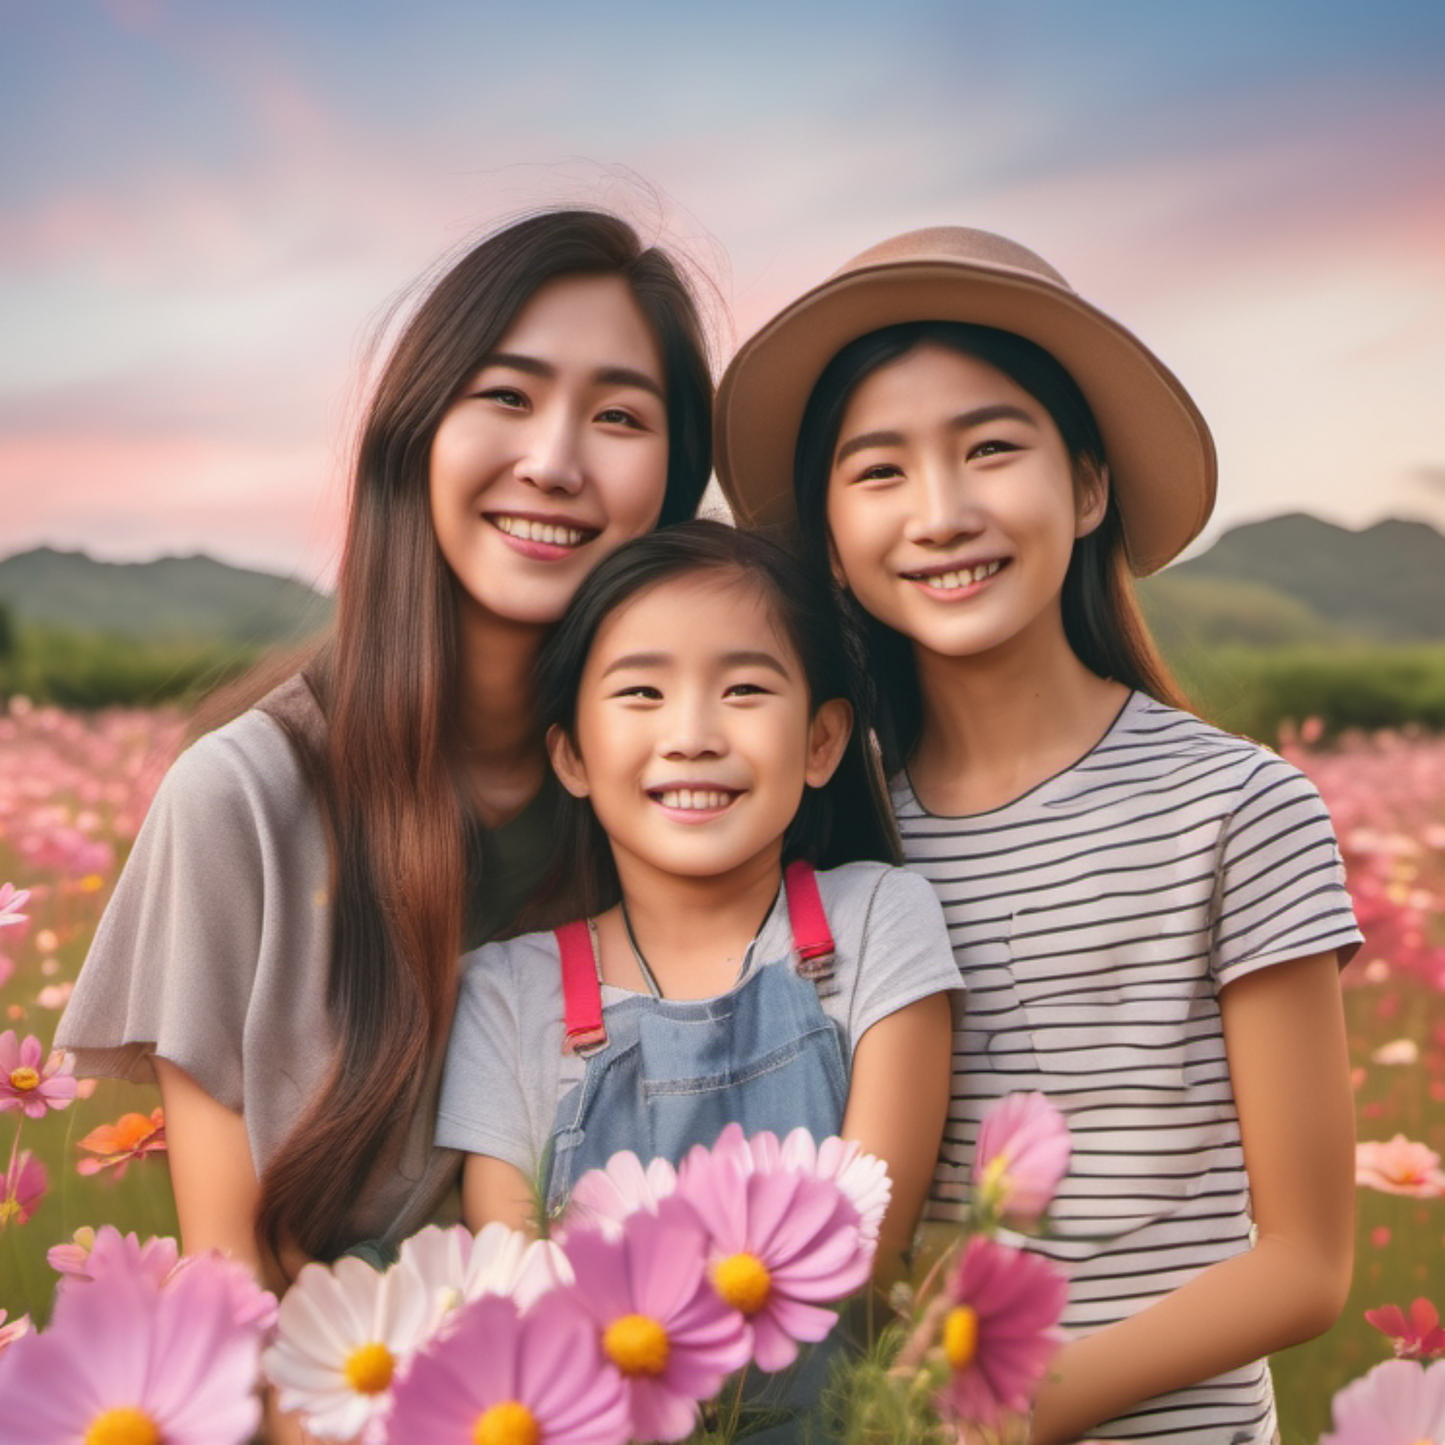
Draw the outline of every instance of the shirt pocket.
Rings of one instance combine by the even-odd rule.
[[[1038,1070],[1047,1089],[1073,1091],[1137,1091],[1180,1095],[1187,1087],[1192,1052],[1190,1021],[1195,993],[1188,963],[1180,961],[1180,939],[1167,937],[1089,938],[1087,929],[1061,930],[1050,911],[1021,909],[1012,916],[1009,946],[1014,987],[1026,1020]]]

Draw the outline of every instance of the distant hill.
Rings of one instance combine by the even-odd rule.
[[[1344,529],[1305,514],[1293,514],[1231,529],[1202,555],[1179,564],[1140,585],[1146,611],[1166,651],[1175,637],[1210,645],[1226,642],[1272,645],[1356,639],[1401,642],[1445,639],[1445,535],[1424,523],[1387,520],[1360,531]]]
[[[20,623],[48,624],[80,632],[117,634],[155,641],[222,641],[238,644],[266,645],[298,640],[319,631],[330,617],[331,601],[302,583],[269,573],[234,567],[203,555],[162,558],[149,563],[120,564],[97,561],[86,554],[42,547],[0,560],[0,600]]]

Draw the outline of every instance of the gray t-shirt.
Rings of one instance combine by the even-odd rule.
[[[562,1097],[581,1077],[586,1061],[563,1051],[564,1024],[560,961],[555,935],[546,931],[491,944],[467,955],[442,1084],[436,1143],[501,1159],[535,1177]],[[817,874],[821,897],[835,942],[834,987],[819,994],[822,1007],[839,1029],[847,1059],[873,1023],[928,995],[962,988],[940,906],[932,888],[920,876],[874,863],[853,863]],[[742,978],[761,967],[791,965],[791,929],[781,893],[744,960]],[[606,984],[602,990],[604,1010],[633,995]]]
[[[151,1055],[158,1054],[182,1068],[219,1102],[243,1115],[257,1172],[261,1172],[325,1081],[336,1044],[325,999],[330,952],[330,862],[323,822],[293,746],[273,716],[254,709],[195,743],[176,761],[158,792],[101,923],[56,1036],[56,1045],[75,1052],[80,1072],[152,1083]],[[433,1147],[433,1106],[441,1058],[433,1064],[425,1105],[410,1123],[394,1171],[376,1179],[357,1201],[349,1224],[357,1239],[400,1239],[435,1215],[458,1172],[456,1155]],[[509,824],[489,840],[510,866]],[[535,874],[544,859],[528,844],[525,870]],[[507,874],[503,887],[526,883]]]

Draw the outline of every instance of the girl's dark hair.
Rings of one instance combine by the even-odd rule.
[[[351,1244],[345,1223],[359,1193],[378,1172],[395,1167],[400,1138],[424,1097],[450,1022],[466,897],[477,882],[478,839],[457,783],[458,587],[434,540],[429,497],[429,461],[435,430],[452,401],[540,287],[563,276],[623,277],[656,336],[664,369],[669,445],[662,523],[692,515],[709,475],[712,384],[700,322],[689,288],[665,253],[643,245],[627,222],[600,211],[570,210],[536,214],[483,239],[441,278],[406,324],[379,378],[358,443],[333,637],[306,672],[326,719],[322,730],[282,718],[316,793],[329,836],[333,871],[328,1002],[336,1044],[330,1078],[263,1172],[257,1238],[275,1255],[286,1244],[326,1260]]]
[[[1042,405],[1056,424],[1079,484],[1098,479],[1106,463],[1103,441],[1091,409],[1071,375],[1048,351],[1015,333],[967,323],[925,321],[898,324],[866,334],[840,349],[820,375],[805,410],[796,448],[794,477],[800,551],[813,578],[832,578],[826,511],[829,477],[844,413],[857,387],[868,375],[926,343],[943,347],[995,367]],[[1176,706],[1189,706],[1153,644],[1132,587],[1118,506],[1112,488],[1100,525],[1076,542],[1061,592],[1064,634],[1075,653],[1089,670]],[[885,765],[890,774],[902,767],[918,743],[923,723],[921,694],[911,641],[869,614],[835,583],[839,604],[862,634]]]
[[[561,727],[575,742],[576,708],[583,672],[597,633],[607,618],[646,590],[672,579],[703,574],[731,575],[762,593],[777,624],[802,661],[812,709],[828,699],[843,698],[853,707],[853,724],[843,758],[828,783],[808,790],[784,839],[783,862],[802,857],[821,869],[864,858],[896,863],[899,851],[880,767],[871,739],[856,664],[827,593],[799,571],[795,558],[771,541],[714,521],[697,519],[628,542],[607,557],[585,580],[539,658],[537,704],[541,725]],[[616,903],[621,892],[607,839],[586,801],[565,797],[561,848],[553,873],[552,896],[575,916],[593,914]]]

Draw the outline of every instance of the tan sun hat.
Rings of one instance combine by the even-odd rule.
[[[993,233],[961,227],[933,227],[893,237],[865,251],[779,313],[741,347],[723,377],[717,396],[715,436],[717,474],[739,526],[788,530],[794,526],[793,457],[807,401],[821,372],[842,347],[869,332],[898,323],[934,320],[973,323],[1016,333],[1044,348],[1068,370],[1088,401],[1100,426],[1133,573],[1146,576],[1172,559],[1201,531],[1214,505],[1216,478],[1215,452],[1208,426],[1184,388],[1165,366],[1126,329],[1078,296],[1058,272],[1027,248]]]

